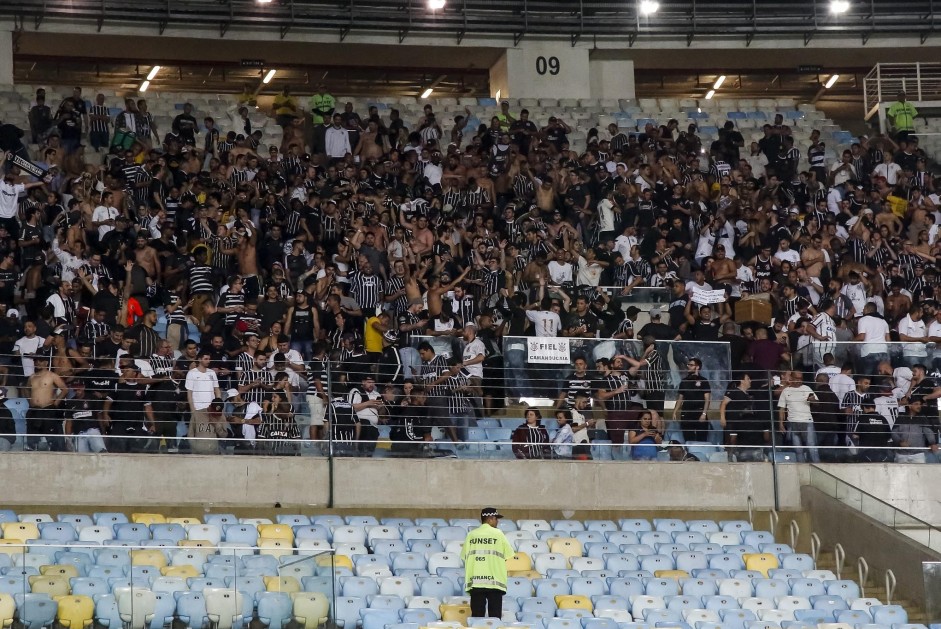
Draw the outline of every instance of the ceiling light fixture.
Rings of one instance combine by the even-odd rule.
[[[150,81],[149,80],[145,80],[140,86],[138,91],[142,93],[147,91],[150,85]]]
[[[850,7],[850,2],[847,0],[831,0],[830,5],[830,12],[835,15],[843,14],[849,11]]]
[[[148,81],[152,81],[155,77],[161,68],[161,66],[157,65],[155,65],[150,71],[146,79]]]
[[[659,10],[659,2],[652,0],[641,0],[639,4],[639,10],[642,15],[647,16],[651,15],[655,13]]]
[[[262,84],[267,84],[271,82],[276,73],[276,69],[270,69],[262,80]]]
[[[726,75],[720,75],[715,82],[713,86],[713,90],[718,90],[727,78]]]
[[[444,0],[428,0],[428,8],[433,11],[441,10],[445,7],[446,1]]]
[[[269,4],[273,1],[271,0],[256,0],[258,4]]]
[[[840,76],[839,74],[833,74],[828,80],[825,84],[825,89],[830,89],[838,80]]]
[[[713,89],[708,91],[705,97],[706,100],[711,100],[715,94],[715,90]]]
[[[421,99],[425,99],[429,98],[433,91],[433,90],[434,89],[429,87],[423,91],[420,97]]]

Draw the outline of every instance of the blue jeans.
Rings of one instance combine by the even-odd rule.
[[[400,358],[402,366],[402,376],[406,379],[415,378],[419,375],[421,366],[421,360],[417,350],[412,347],[404,347],[399,350]]]
[[[817,449],[817,443],[816,434],[813,422],[789,422],[788,426],[789,430],[789,439],[792,446],[799,449],[797,454],[806,461],[816,463],[820,463],[819,453]]]
[[[889,356],[888,353],[872,353],[868,355],[860,358],[860,369],[863,374],[872,376],[877,374],[878,370],[878,366],[880,362],[889,360]]]
[[[301,340],[293,341],[290,342],[290,348],[299,352],[305,361],[309,361],[313,354],[313,340]]]
[[[460,441],[467,441],[468,437],[468,427],[477,427],[476,415],[475,417],[472,407],[463,413],[451,415],[451,422],[454,427]]]

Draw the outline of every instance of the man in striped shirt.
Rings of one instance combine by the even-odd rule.
[[[361,256],[359,262],[359,270],[349,274],[350,292],[364,313],[375,312],[383,300],[384,284],[382,278],[375,274],[369,262]]]
[[[105,104],[105,98],[103,94],[99,93],[96,97],[96,101],[89,111],[89,121],[90,125],[89,136],[89,142],[96,151],[101,148],[108,148],[110,142],[109,127],[111,123],[111,118],[109,113],[109,109]]]

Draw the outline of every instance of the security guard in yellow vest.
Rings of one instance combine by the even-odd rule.
[[[504,517],[495,508],[487,507],[481,511],[481,526],[469,532],[462,549],[462,559],[465,565],[465,587],[470,595],[472,617],[502,618],[502,600],[507,588],[507,569],[506,562],[513,557],[514,552],[502,531],[497,528],[499,519]]]

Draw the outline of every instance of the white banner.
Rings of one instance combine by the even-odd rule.
[[[693,287],[692,302],[703,305],[726,302],[726,294],[725,290],[706,290]]]
[[[570,364],[570,344],[568,338],[540,337],[527,337],[528,363],[547,364]]]

